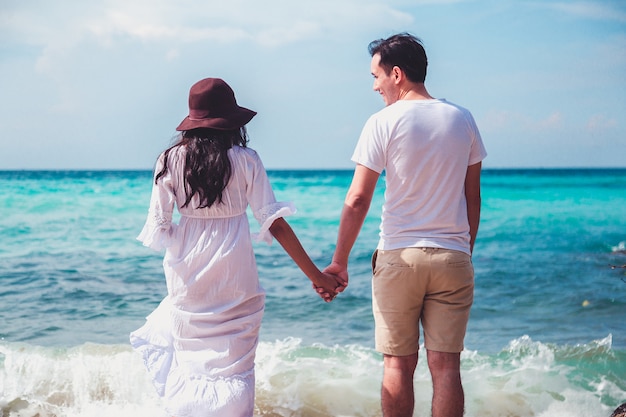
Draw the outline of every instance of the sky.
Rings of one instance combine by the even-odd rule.
[[[446,99],[471,110],[489,154],[482,166],[495,168],[626,167],[626,1],[480,0],[111,0],[0,0],[0,169],[152,169],[157,155],[173,142],[176,127],[186,115],[190,85],[205,77],[221,77],[234,89],[238,103],[259,113],[248,125],[249,146],[258,151],[267,169],[352,169],[350,158],[365,120],[385,105],[373,88],[368,43],[404,31],[422,38],[429,60],[426,87],[432,96]]]

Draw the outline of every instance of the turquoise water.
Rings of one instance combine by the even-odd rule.
[[[626,396],[626,170],[610,170],[485,170],[483,176],[483,213],[473,261],[476,269],[476,296],[463,355],[467,416],[607,416]],[[128,333],[139,326],[165,294],[160,254],[143,247],[135,239],[145,220],[151,185],[150,171],[0,172],[0,400],[3,416],[161,416],[160,408],[141,363],[127,345]],[[351,257],[349,288],[331,304],[324,304],[278,245],[255,245],[261,280],[268,294],[257,362],[257,416],[379,416],[380,357],[373,349],[373,325],[370,306],[370,257],[376,241],[384,183],[380,183],[369,215]],[[351,178],[351,171],[270,171],[277,198],[295,202],[299,213],[288,219],[316,263],[323,268],[332,256],[341,205]],[[429,415],[430,381],[424,364],[419,364],[416,376],[416,417]]]

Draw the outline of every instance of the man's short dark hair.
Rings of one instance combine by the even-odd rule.
[[[380,65],[384,70],[388,75],[395,66],[399,67],[406,75],[411,82],[423,83],[425,79],[427,70],[427,57],[421,40],[413,35],[406,33],[401,33],[392,36],[386,39],[381,39],[371,42],[368,47],[369,52],[372,57],[378,53],[380,56]]]
[[[611,417],[622,417],[626,415],[626,403],[622,403],[611,415]]]

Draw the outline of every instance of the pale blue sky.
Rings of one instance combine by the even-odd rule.
[[[369,41],[407,30],[423,39],[430,61],[426,85],[432,95],[452,101],[472,110],[489,153],[484,167],[579,167],[626,166],[626,1],[393,0],[86,0],[1,0],[0,11],[0,169],[151,169],[158,153],[170,143],[177,125],[187,113],[188,87],[207,76],[224,78],[234,89],[239,103],[260,113],[249,125],[250,146],[257,150],[268,168],[351,168],[350,155],[365,120],[384,105],[379,95],[373,91],[367,48]]]

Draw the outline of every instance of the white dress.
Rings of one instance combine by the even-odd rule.
[[[185,200],[183,168],[185,148],[175,148],[169,154],[167,174],[153,187],[148,218],[138,238],[143,244],[156,250],[166,249],[163,263],[168,295],[147,318],[145,325],[129,335],[132,347],[141,354],[158,393],[161,397],[169,414],[178,417],[249,417],[253,415],[255,386],[254,361],[266,295],[259,283],[246,210],[249,205],[261,227],[257,238],[271,244],[272,237],[268,230],[274,219],[295,213],[291,203],[277,203],[261,159],[253,149],[236,146],[228,151],[232,164],[232,176],[223,195],[223,203],[199,210],[196,198],[186,208],[180,208]],[[174,206],[178,207],[180,218],[179,225],[172,222]],[[156,164],[155,173],[161,170],[163,159],[162,154]]]

